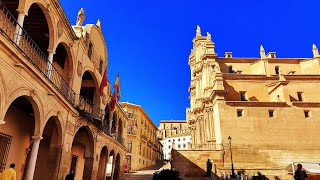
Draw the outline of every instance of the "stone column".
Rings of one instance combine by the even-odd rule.
[[[115,155],[113,155],[113,159],[112,162],[113,160],[112,165],[111,176],[111,180],[113,180],[115,167],[115,163],[116,159]]]
[[[26,175],[26,180],[33,180],[34,173],[36,164],[37,157],[40,143],[40,140],[43,139],[41,136],[33,136],[31,137],[35,140],[33,140],[33,145],[31,153],[30,158],[28,165],[28,167]]]
[[[85,162],[84,167],[83,178],[84,180],[88,180],[92,179],[93,170],[94,158],[92,157],[85,157]]]
[[[109,112],[109,132],[111,135],[112,131],[112,121],[113,113],[115,112],[111,112],[110,114]]]
[[[19,47],[19,45],[22,33],[22,28],[24,23],[24,19],[27,14],[23,11],[19,10],[16,11],[18,11],[18,15],[16,27],[14,36],[14,40]]]
[[[54,51],[50,50],[48,50],[49,55],[48,56],[48,61],[49,61],[47,65],[47,76],[50,80],[52,73],[52,67],[53,57],[55,53]]]

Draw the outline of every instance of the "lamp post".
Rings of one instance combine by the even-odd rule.
[[[231,137],[229,136],[228,138],[230,146],[230,149],[231,161],[232,174],[232,178],[236,177],[235,176],[234,168],[232,154],[231,141]]]

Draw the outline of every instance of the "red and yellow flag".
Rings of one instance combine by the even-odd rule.
[[[103,96],[103,91],[104,87],[106,87],[107,86],[109,82],[108,81],[107,74],[107,70],[105,70],[103,78],[100,84],[99,91],[99,95],[102,96]]]
[[[114,85],[113,88],[115,88],[117,97],[118,101],[119,100],[121,96],[120,93],[121,95],[120,90],[120,78],[119,73],[117,77]]]

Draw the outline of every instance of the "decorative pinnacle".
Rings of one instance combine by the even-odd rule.
[[[319,53],[318,49],[315,44],[314,43],[312,47],[313,55],[314,59],[315,57],[319,57],[320,56]]]
[[[265,59],[266,57],[265,51],[263,46],[261,44],[260,49],[260,55],[261,59]]]
[[[98,19],[96,24],[100,29],[101,27],[101,23],[100,19]]]
[[[197,25],[196,34],[196,38],[198,36],[202,36],[201,33],[201,29],[199,25]]]
[[[316,45],[314,43],[312,47],[313,49],[317,49]]]

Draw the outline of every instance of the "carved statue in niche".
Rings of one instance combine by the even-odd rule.
[[[85,19],[85,15],[84,10],[82,7],[78,13],[76,24],[76,26],[82,26],[83,23]]]

